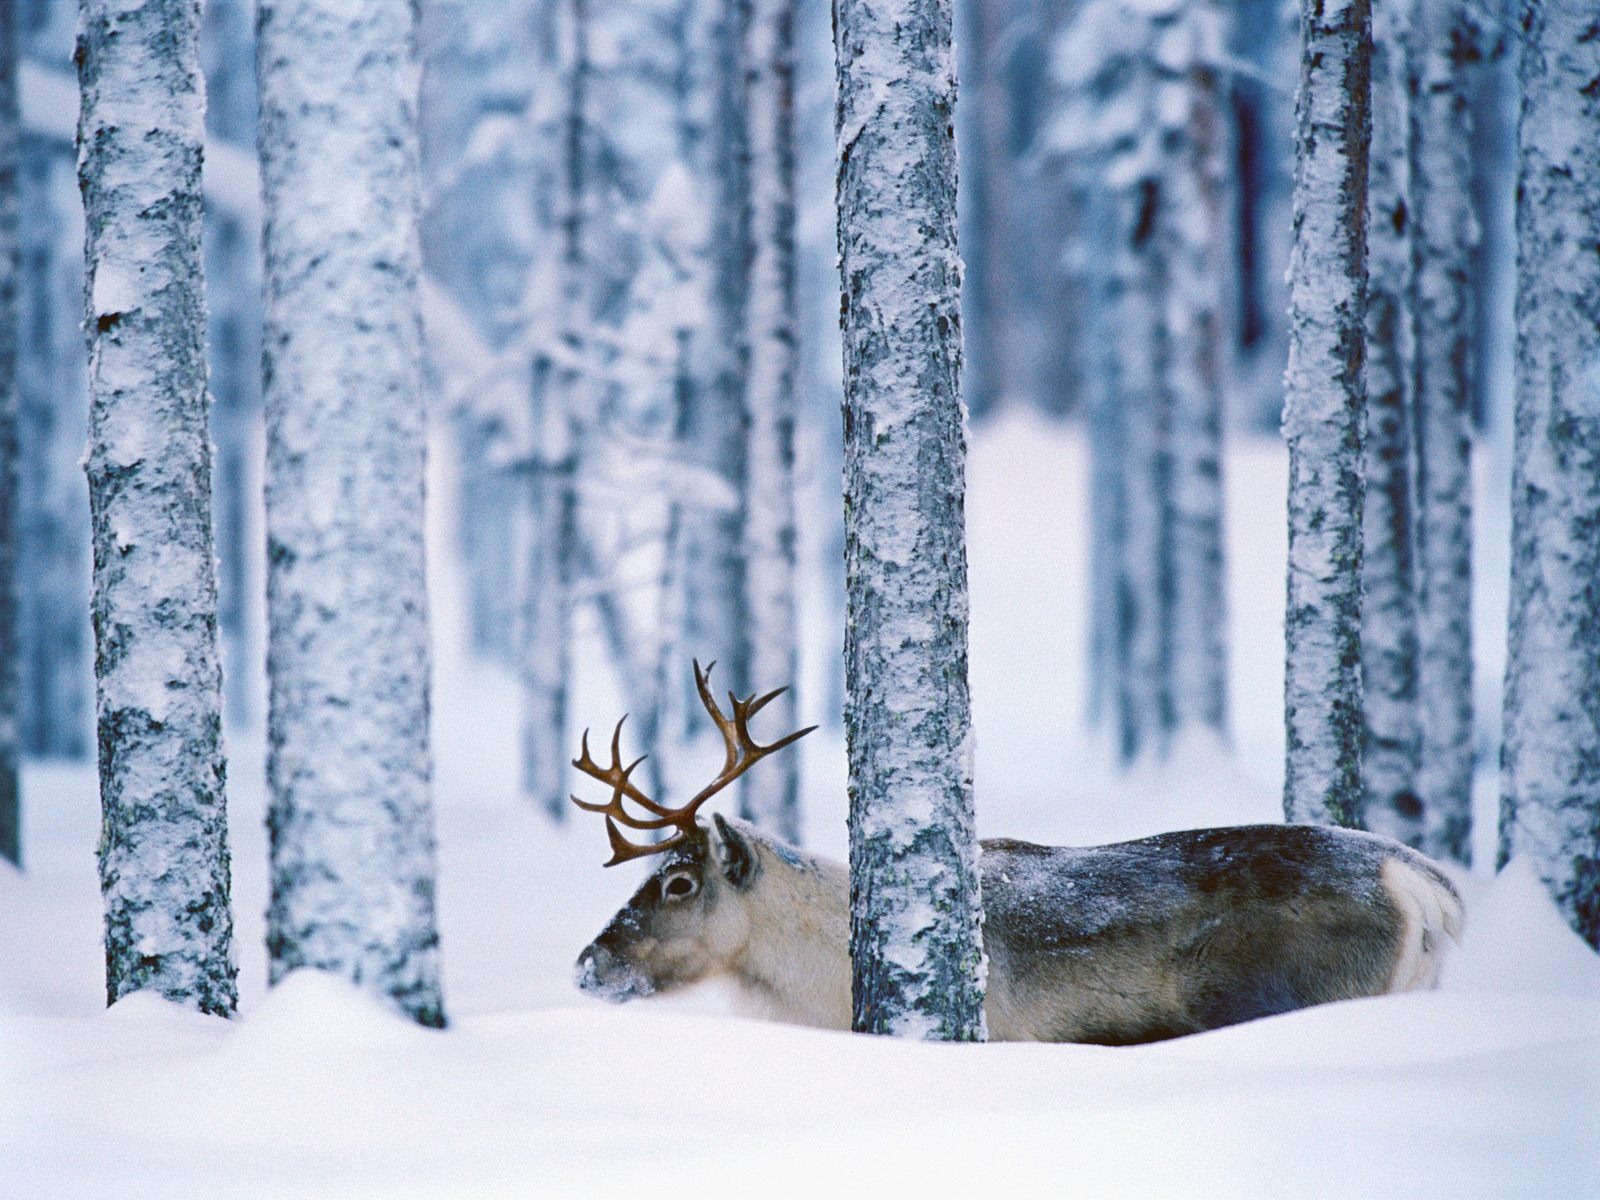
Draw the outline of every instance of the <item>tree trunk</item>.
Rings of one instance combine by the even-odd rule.
[[[15,9],[9,4],[0,9],[0,857],[21,866],[20,798],[19,793],[20,727],[17,625],[18,493],[18,415],[17,342],[19,323],[20,258],[18,200],[21,168],[21,134],[17,90],[18,47]]]
[[[78,56],[82,103],[78,143],[86,225],[85,313],[91,401],[87,470],[93,523],[97,701],[102,826],[100,868],[104,902],[108,1002],[145,987],[209,1013],[226,1014],[236,1007],[223,758],[204,336],[201,173],[204,91],[198,57],[200,0],[85,0]]]
[[[1519,137],[1517,360],[1512,566],[1499,859],[1521,856],[1538,872],[1571,925],[1600,950],[1600,613],[1593,598],[1600,573],[1600,408],[1596,402],[1596,364],[1600,362],[1600,256],[1595,255],[1595,230],[1600,229],[1600,97],[1592,83],[1600,74],[1600,38],[1590,0],[1523,0],[1520,75],[1523,95]]]
[[[544,54],[558,76],[560,101],[540,138],[557,164],[545,233],[556,261],[553,272],[560,308],[534,363],[531,398],[534,444],[522,534],[524,549],[518,665],[522,686],[521,765],[523,793],[556,821],[565,821],[569,806],[566,779],[569,756],[566,740],[571,675],[574,592],[577,584],[579,543],[577,478],[581,456],[581,425],[586,416],[584,399],[594,358],[589,344],[594,316],[590,302],[589,223],[593,169],[591,113],[590,0],[562,0]]]
[[[1469,862],[1474,751],[1471,624],[1472,481],[1471,450],[1473,349],[1472,254],[1477,232],[1472,193],[1473,143],[1468,93],[1481,42],[1472,0],[1418,0],[1411,138],[1417,165],[1411,185],[1415,279],[1418,629],[1422,755],[1417,787],[1423,806],[1420,848],[1436,857]]]
[[[745,393],[748,435],[745,473],[744,606],[749,686],[753,689],[789,688],[771,705],[770,727],[786,732],[798,726],[796,692],[797,660],[794,481],[795,397],[797,370],[797,304],[795,251],[794,0],[752,0],[745,40],[751,250],[746,313],[748,364]],[[746,776],[741,795],[741,814],[788,841],[799,843],[799,755],[783,755],[771,770]]]
[[[424,563],[424,411],[421,389],[414,11],[389,0],[264,0],[259,17],[260,142],[265,206],[267,495],[272,881],[267,936],[273,983],[295,968],[314,967],[346,976],[389,1000],[422,1024],[443,1025],[435,917],[428,694],[430,672]]]
[[[23,751],[41,757],[80,759],[89,752],[92,665],[90,625],[83,602],[90,578],[85,482],[81,468],[87,404],[82,324],[83,275],[81,209],[69,149],[30,135],[23,147],[21,194],[22,316],[18,353],[19,445],[18,578],[29,581],[18,597]]]
[[[1288,590],[1286,618],[1286,743],[1285,812],[1288,820],[1358,826],[1362,821],[1361,742],[1363,728],[1360,665],[1363,476],[1366,214],[1369,136],[1370,9],[1368,0],[1302,0],[1302,64],[1296,116],[1295,242],[1291,268],[1291,327],[1283,426],[1290,453]]]
[[[225,655],[224,685],[228,719],[237,726],[257,726],[260,719],[257,691],[260,651],[255,598],[259,593],[259,532],[254,519],[255,498],[259,493],[257,426],[260,410],[260,328],[259,227],[235,214],[209,205],[203,237],[210,312],[207,341],[215,445],[214,500],[219,576],[219,624]],[[207,60],[207,128],[213,137],[253,151],[256,121],[252,14],[247,0],[212,0],[207,6],[201,48]]]
[[[1367,391],[1361,640],[1364,717],[1362,764],[1367,827],[1413,845],[1421,845],[1423,808],[1417,788],[1421,749],[1417,685],[1418,655],[1414,555],[1415,481],[1412,438],[1414,377],[1412,287],[1411,130],[1407,48],[1411,38],[1408,0],[1380,0],[1373,12],[1372,125],[1368,200]]]
[[[1160,178],[1143,178],[1113,197],[1117,218],[1118,302],[1115,310],[1121,435],[1121,538],[1116,587],[1119,738],[1122,759],[1127,763],[1147,754],[1165,754],[1172,725],[1170,592],[1172,580],[1170,513],[1170,396],[1165,387],[1169,348],[1163,310],[1169,280],[1156,233],[1163,200]],[[1140,64],[1142,112],[1150,116],[1151,63]]]
[[[746,426],[745,387],[748,366],[747,315],[751,216],[746,121],[748,108],[742,53],[749,0],[715,0],[720,14],[713,33],[716,103],[713,121],[713,254],[709,385],[700,392],[690,414],[690,444],[698,448],[700,464],[721,478],[731,496],[745,497]],[[687,651],[701,662],[717,661],[723,685],[742,695],[752,687],[740,600],[745,594],[742,532],[745,516],[735,505],[693,511],[686,533]],[[691,725],[698,729],[707,719],[690,684],[686,709]]]
[[[1207,731],[1220,742],[1227,737],[1227,612],[1223,542],[1222,397],[1232,341],[1229,277],[1235,204],[1230,182],[1233,174],[1233,139],[1223,74],[1228,19],[1222,5],[1211,0],[1190,0],[1169,32],[1158,29],[1158,60],[1169,74],[1164,85],[1184,101],[1175,109],[1184,114],[1168,129],[1167,196],[1160,233],[1169,275],[1166,310],[1166,389],[1170,398],[1171,720],[1176,731]]]
[[[984,1037],[981,913],[972,794],[972,747],[967,670],[967,590],[963,508],[965,447],[960,389],[959,259],[955,222],[954,80],[949,0],[918,0],[888,9],[863,0],[839,0],[834,12],[838,81],[838,219],[845,382],[846,557],[850,614],[846,645],[850,782],[851,938],[855,1030],[929,1039],[980,1040]]]

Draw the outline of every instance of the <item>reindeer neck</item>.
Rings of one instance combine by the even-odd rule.
[[[851,1013],[851,970],[848,952],[848,873],[842,865],[791,849],[760,845],[761,876],[750,893],[752,927],[746,949],[733,966],[734,977],[744,988],[750,1000],[777,1019],[816,1027],[849,1029]]]

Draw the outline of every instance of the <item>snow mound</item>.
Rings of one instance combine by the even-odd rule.
[[[1600,959],[1564,920],[1533,870],[1520,860],[1512,860],[1480,894],[1467,893],[1467,927],[1463,948],[1446,961],[1442,987],[1453,991],[1518,992],[1600,999]]]
[[[355,1046],[412,1045],[429,1040],[429,1032],[343,978],[321,971],[303,968],[292,972],[270,990],[263,1001],[240,1019],[224,1050],[227,1054],[248,1056]]]

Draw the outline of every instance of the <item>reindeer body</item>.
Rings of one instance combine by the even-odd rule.
[[[1446,877],[1426,857],[1378,835],[1318,826],[1269,825],[1193,830],[1092,848],[1049,847],[1011,840],[984,841],[981,860],[988,976],[986,1012],[991,1039],[1129,1044],[1163,1039],[1335,1000],[1433,987],[1446,937],[1460,937],[1461,901]],[[754,1007],[775,1019],[828,1028],[849,1029],[851,1012],[847,872],[841,864],[800,852],[720,815],[713,827],[685,836],[577,962],[580,988],[621,1001],[716,977],[731,979]]]

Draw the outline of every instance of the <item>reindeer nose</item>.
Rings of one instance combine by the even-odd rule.
[[[580,955],[575,965],[575,984],[581,990],[587,992],[597,992],[606,990],[606,982],[615,965],[615,957],[605,948],[596,944],[590,944]]]

